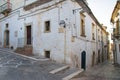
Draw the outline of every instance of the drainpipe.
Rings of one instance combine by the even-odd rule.
[[[66,64],[66,29],[64,29],[64,61]]]
[[[67,47],[66,46],[66,24],[64,20],[61,20],[61,14],[60,7],[63,5],[59,5],[61,6],[58,6],[58,20],[59,24],[63,29],[64,27],[64,63],[66,63],[66,53],[67,55],[66,51]]]

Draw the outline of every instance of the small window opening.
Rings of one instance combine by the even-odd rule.
[[[50,32],[50,21],[45,21],[45,32]]]
[[[9,24],[8,26],[8,22],[6,25],[6,28],[8,28]]]
[[[46,58],[50,58],[50,51],[45,51],[45,56]]]

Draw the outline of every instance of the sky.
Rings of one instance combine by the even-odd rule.
[[[116,4],[116,1],[118,0],[86,0],[88,1],[88,5],[91,9],[93,13],[99,22],[99,23],[103,24],[103,25],[108,27],[108,31],[112,32],[110,31],[112,31],[112,27],[113,27],[111,23],[110,22],[111,16],[113,11]]]

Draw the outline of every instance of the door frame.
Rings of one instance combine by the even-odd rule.
[[[33,39],[32,41],[33,37],[33,26],[32,28],[33,24],[31,23],[25,23],[25,35],[24,33],[25,37],[25,41],[24,39],[25,46],[30,44],[27,44],[27,27],[30,26],[31,26],[31,42],[30,47],[33,43]]]
[[[4,47],[8,47],[9,49],[10,43],[10,31],[9,30],[5,30],[4,33]],[[8,33],[8,46],[7,43],[7,31]]]
[[[81,54],[81,68],[85,70],[86,68],[86,52],[84,50]]]

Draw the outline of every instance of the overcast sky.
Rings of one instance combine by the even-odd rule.
[[[110,22],[112,12],[115,6],[117,0],[87,0],[88,2],[88,4],[91,9],[93,13],[96,17],[100,23],[102,23],[106,26],[108,26],[109,30],[110,31],[111,31],[112,25]]]

